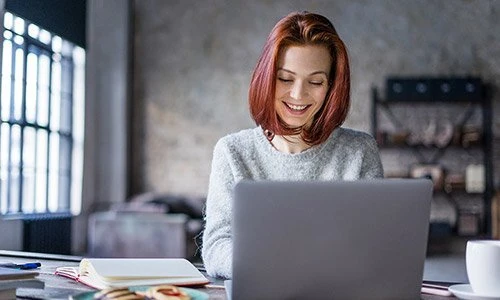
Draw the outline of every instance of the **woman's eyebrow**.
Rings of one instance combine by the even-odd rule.
[[[310,73],[308,76],[319,74],[323,74],[328,77],[328,74],[324,71],[317,71]],[[296,73],[290,70],[283,68],[279,68],[278,71],[282,71],[293,74],[294,75],[296,75]]]

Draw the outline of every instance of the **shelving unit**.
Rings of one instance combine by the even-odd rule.
[[[377,140],[381,153],[387,149],[405,152],[410,152],[421,166],[433,166],[440,165],[444,170],[443,159],[445,154],[454,151],[478,151],[482,153],[482,159],[481,163],[484,169],[484,188],[479,198],[483,207],[479,221],[477,235],[491,237],[491,202],[493,195],[492,136],[492,113],[490,88],[478,78],[469,77],[461,78],[420,78],[388,78],[385,97],[381,98],[377,89],[372,88],[372,134]],[[415,128],[408,128],[407,120],[393,111],[395,107],[416,111],[418,107],[432,107],[434,104],[448,107],[457,106],[462,112],[453,120],[445,120],[453,127],[444,129],[445,134],[438,137],[430,135],[435,141],[429,141],[429,137],[421,134],[426,130],[420,128],[420,132],[415,132]],[[435,187],[435,193],[445,193],[451,198],[458,194],[467,198],[478,198],[477,194],[469,194],[464,190],[450,189],[449,184],[445,190],[444,185]],[[480,110],[481,126],[472,131],[468,131],[469,122],[472,116],[477,116],[477,109]],[[380,124],[383,113],[394,132],[381,131]],[[418,116],[420,121],[430,127],[427,116]],[[410,166],[401,171],[411,177]],[[435,174],[426,174],[431,178],[436,182]],[[420,139],[414,137],[421,135]],[[436,171],[430,167],[431,172]]]

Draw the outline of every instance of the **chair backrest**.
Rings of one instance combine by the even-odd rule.
[[[182,214],[140,213],[97,212],[90,215],[88,232],[89,240],[89,256],[94,257],[120,257],[124,258],[133,257],[156,258],[162,257],[179,258],[184,258],[189,255],[186,252],[187,235],[186,230],[187,216]]]

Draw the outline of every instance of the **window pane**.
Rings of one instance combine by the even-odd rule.
[[[33,24],[29,24],[28,27],[28,32],[29,36],[33,37],[33,38],[37,39],[40,31],[40,28],[37,26]]]
[[[21,152],[21,139],[20,141],[21,135],[21,129],[19,125],[14,125],[11,127],[10,154],[10,162],[12,166],[18,167],[20,166]]]
[[[66,173],[70,171],[71,155],[71,142],[69,138],[65,136],[61,136],[60,139],[60,154],[59,152],[60,165],[59,167],[60,171]]]
[[[69,192],[70,182],[70,178],[65,174],[61,174],[60,178],[59,187],[60,187],[59,194],[59,203],[58,207],[60,211],[62,210],[66,211],[69,210],[69,196],[70,190]]]
[[[25,29],[25,21],[22,19],[18,17],[14,17],[14,29],[13,27],[15,33],[22,35],[24,33]]]
[[[43,43],[48,45],[50,43],[51,39],[51,35],[48,31],[41,29],[39,35],[39,41],[41,41]]]
[[[37,133],[36,156],[36,200],[37,198],[36,207],[36,211],[45,211],[47,202],[47,178],[48,170],[47,171],[48,162],[47,164],[48,154],[47,150],[48,148],[48,136],[47,131],[43,130],[38,130]]]
[[[10,187],[9,185],[10,197],[8,211],[11,212],[19,212],[20,207],[19,205],[20,187],[19,172],[19,168],[15,167],[17,168],[12,168],[10,171]]]
[[[10,180],[8,188],[8,193],[10,193],[8,210],[11,212],[18,212],[20,207],[19,208],[20,186],[19,173],[21,153],[20,148],[20,144],[21,128],[17,125],[13,125],[11,128],[10,151]]]
[[[41,54],[39,57],[39,79],[38,77],[40,87],[47,87],[49,86],[50,74],[50,57],[46,54]]]
[[[15,44],[19,45],[17,46],[22,46],[24,43],[24,38],[20,36],[14,36],[13,40]]]
[[[65,40],[63,40],[62,45],[61,54],[66,57],[70,59],[72,58],[73,50],[75,48],[72,43],[69,42]]]
[[[36,132],[34,128],[30,127],[26,127],[24,128],[23,145],[23,164],[25,167],[34,168],[35,166],[35,161],[36,155],[35,157],[36,136]]]
[[[71,212],[74,214],[79,214],[81,210],[82,181],[83,167],[83,152],[84,130],[84,118],[85,104],[84,99],[85,58],[85,51],[79,47],[75,47],[73,51],[74,72],[73,81],[73,89],[72,93],[73,99],[73,105],[72,110],[73,114],[72,123],[73,138],[72,167],[71,194]]]
[[[8,29],[11,29],[13,26],[13,15],[10,13],[6,12],[4,15],[4,27]]]
[[[50,126],[53,131],[59,130],[60,124],[60,102],[61,80],[61,66],[60,62],[52,62],[52,72],[51,89],[50,110],[51,108],[50,117]]]
[[[4,214],[7,213],[7,190],[8,186],[7,185],[8,173],[6,169],[0,169],[0,213]]]
[[[49,190],[48,194],[49,200],[48,207],[51,212],[57,211],[58,202],[59,180],[59,135],[55,133],[51,133],[49,143]]]
[[[2,69],[2,74],[6,76],[11,76],[12,60],[12,42],[8,40],[5,40],[3,44],[3,48]]]
[[[22,114],[23,95],[24,65],[24,51],[21,49],[17,49],[15,53],[15,77],[14,100],[14,118],[17,120],[21,120]]]
[[[12,36],[12,32],[8,31],[4,31],[4,39],[8,40],[12,39],[13,35]]]
[[[34,195],[35,187],[35,176],[33,168],[23,168],[22,183],[22,188],[23,192],[22,197],[23,201],[22,202],[22,209],[23,213],[33,213],[35,209],[35,199]]]
[[[7,213],[7,203],[8,197],[7,193],[8,189],[8,174],[9,156],[8,158],[9,153],[10,143],[9,144],[10,136],[10,126],[5,123],[0,125],[0,213]]]
[[[71,193],[71,202],[70,206],[72,214],[79,214],[81,211],[82,186],[83,164],[83,143],[76,145],[74,143],[72,155],[72,161],[71,174],[72,178],[70,191]]]
[[[38,108],[37,117],[37,123],[42,126],[47,126],[49,119],[49,90],[50,68],[50,58],[46,55],[39,55],[38,84],[38,103],[37,110]]]
[[[32,123],[36,122],[37,94],[37,82],[38,64],[38,60],[36,55],[32,53],[29,53],[27,58],[26,91],[26,121]]]
[[[71,125],[72,109],[70,100],[68,96],[68,95],[63,94],[64,98],[61,101],[61,131],[66,132],[71,132]]]
[[[12,64],[12,43],[6,40],[3,44],[2,67],[2,80],[1,103],[1,119],[6,121],[10,119],[11,101],[11,90],[12,78],[11,74]]]
[[[71,60],[70,60],[66,58],[61,60],[61,71],[62,75],[61,82],[61,92],[66,93],[70,94],[72,90],[72,75],[73,71],[72,64]]]
[[[0,129],[0,170],[1,170],[5,171],[8,167],[9,163],[9,159],[8,154],[9,156],[10,140],[10,126],[6,123],[2,123]]]
[[[52,39],[52,50],[55,52],[61,52],[62,48],[62,39],[58,36],[54,36]]]
[[[36,142],[36,132],[34,128],[30,127],[24,127],[23,144],[23,165],[22,176],[23,180],[22,184],[23,190],[23,212],[33,212],[34,210],[35,196],[34,198],[35,186],[35,178],[34,174],[35,166],[35,162],[36,154],[35,156]]]

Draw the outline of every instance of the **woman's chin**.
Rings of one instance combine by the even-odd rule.
[[[306,129],[310,127],[310,124],[306,124],[305,122],[285,122],[288,127],[291,128],[297,128]]]

